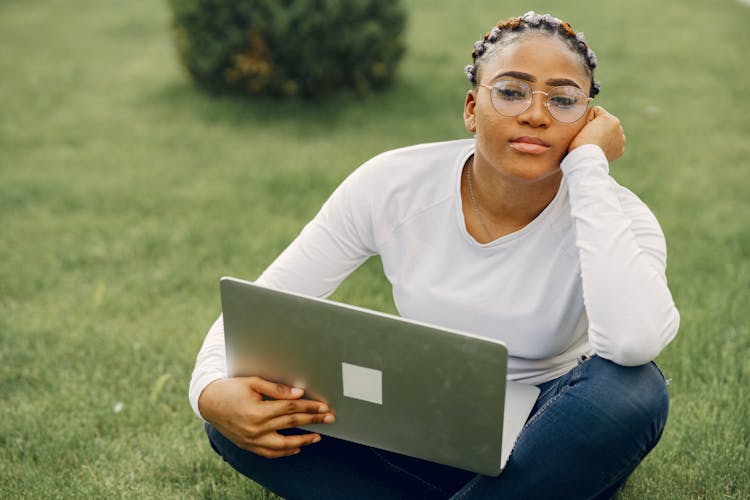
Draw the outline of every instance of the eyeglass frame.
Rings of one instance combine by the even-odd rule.
[[[547,97],[544,102],[544,107],[551,118],[560,123],[574,123],[581,119],[586,113],[585,109],[580,116],[571,122],[565,122],[555,117],[549,109],[549,96],[551,91],[557,88],[562,88],[569,87],[579,90],[585,97],[586,93],[577,86],[569,85],[560,85],[550,88],[550,92],[540,91],[542,90],[531,90],[531,86],[522,80],[516,79],[503,79],[502,81],[517,81],[530,89],[531,97],[528,101],[527,107],[517,114],[511,115],[503,114],[496,106],[491,92],[490,96],[493,108],[498,113],[503,116],[510,117],[514,117],[519,116],[527,111],[533,104],[533,95],[539,93],[543,94]],[[492,92],[494,89],[494,85],[481,84],[477,83],[477,87],[483,87],[488,89]],[[588,109],[588,105],[593,99],[592,97],[586,96],[586,109]]]

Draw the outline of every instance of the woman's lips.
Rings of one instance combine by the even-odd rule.
[[[532,154],[536,155],[544,153],[550,149],[550,146],[540,139],[536,137],[523,136],[518,138],[512,139],[509,143],[510,147],[521,153]]]

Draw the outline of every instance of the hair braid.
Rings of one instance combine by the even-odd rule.
[[[588,47],[582,32],[575,32],[570,24],[548,14],[540,15],[530,11],[519,17],[514,17],[501,21],[480,40],[475,42],[472,52],[473,64],[465,66],[465,72],[472,85],[478,85],[477,74],[479,65],[487,59],[490,53],[494,53],[497,48],[505,46],[516,39],[522,34],[537,31],[545,32],[556,35],[569,46],[572,51],[579,55],[584,62],[592,82],[589,91],[589,97],[595,97],[600,91],[600,84],[594,81],[593,72],[598,63],[597,59],[593,51]]]

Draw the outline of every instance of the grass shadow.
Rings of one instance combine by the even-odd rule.
[[[139,105],[159,115],[162,120],[181,120],[188,119],[207,124],[219,123],[244,130],[251,130],[259,128],[291,130],[298,136],[307,137],[325,136],[347,129],[355,123],[365,121],[372,122],[390,118],[420,115],[423,110],[436,104],[428,99],[434,96],[419,91],[416,82],[400,78],[389,88],[361,97],[350,90],[344,90],[335,95],[316,100],[296,98],[279,98],[233,94],[212,94],[205,92],[188,80],[172,80],[141,94]]]

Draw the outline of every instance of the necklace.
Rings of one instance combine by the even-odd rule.
[[[473,160],[466,170],[467,172],[467,182],[470,196],[475,210],[478,218],[487,236],[489,241],[492,241],[492,235],[485,221],[478,204],[474,191],[472,184],[472,180],[471,173],[473,165]]]

